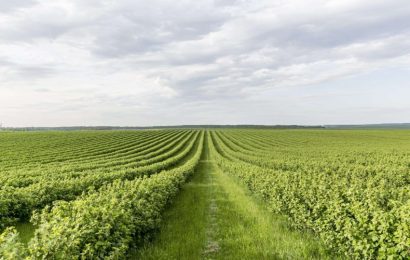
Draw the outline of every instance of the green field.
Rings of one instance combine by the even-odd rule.
[[[157,130],[0,132],[0,259],[338,259],[410,259],[410,130],[249,129],[164,129]]]

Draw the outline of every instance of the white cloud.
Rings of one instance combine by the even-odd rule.
[[[339,80],[377,71],[408,68],[410,61],[410,6],[406,0],[388,1],[340,1],[336,0],[244,1],[226,0],[170,1],[166,0],[144,1],[122,0],[118,1],[42,0],[20,0],[0,2],[0,119],[11,125],[29,125],[112,124],[132,125],[194,123],[212,123],[212,118],[219,123],[224,117],[236,123],[252,123],[261,105],[265,115],[271,113],[282,123],[286,123],[286,112],[289,117],[288,123],[326,123],[327,117],[317,109],[312,109],[317,116],[303,118],[298,111],[307,109],[299,104],[278,115],[279,105],[295,102],[313,87],[328,83],[330,88]],[[262,101],[261,96],[267,94],[275,101],[282,95],[279,103]],[[332,107],[328,110],[336,109],[343,101],[328,104],[323,98],[322,103]],[[404,75],[400,84],[409,83]],[[367,89],[362,79],[358,86]],[[238,110],[238,115],[232,116],[232,109]],[[194,111],[197,116],[187,114]],[[378,119],[376,113],[372,120]]]

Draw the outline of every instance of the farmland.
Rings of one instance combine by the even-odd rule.
[[[168,130],[0,132],[0,257],[7,259],[141,259],[329,259],[340,258],[369,259],[410,259],[410,132],[406,130],[347,130],[299,129],[289,130],[247,129],[166,129]]]

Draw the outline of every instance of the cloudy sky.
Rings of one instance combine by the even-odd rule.
[[[193,0],[187,1],[145,0],[15,0],[0,2],[0,121],[7,126],[119,125],[224,124],[330,124],[396,122],[410,122],[410,4],[408,0],[242,0]]]

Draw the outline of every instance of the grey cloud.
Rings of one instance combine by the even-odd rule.
[[[95,37],[95,53],[102,56],[115,57],[126,55],[134,55],[147,52],[160,51],[168,46],[169,44],[197,39],[211,32],[216,30],[225,22],[225,18],[219,10],[215,9],[210,9],[212,6],[205,5],[206,10],[201,10],[201,5],[190,4],[182,2],[156,1],[125,5],[121,5],[113,14],[105,15],[99,18],[95,28],[96,32]]]
[[[402,5],[397,5],[389,9],[389,5],[384,4],[379,8],[383,10],[366,9],[354,12],[331,14],[326,14],[317,18],[310,19],[276,29],[268,33],[273,36],[272,43],[297,45],[314,48],[324,48],[335,47],[360,41],[365,41],[377,38],[382,38],[406,32],[410,32],[410,6],[402,2]],[[265,41],[270,39],[265,37]]]
[[[18,9],[31,6],[35,4],[37,2],[34,0],[13,0],[11,1],[1,1],[0,4],[0,13],[5,12],[3,13],[12,12]]]
[[[3,81],[10,81],[22,79],[26,80],[30,80],[42,78],[53,75],[57,71],[50,66],[44,65],[28,65],[16,63],[0,57],[0,69],[7,69],[7,73],[3,74],[0,78],[0,82]]]

